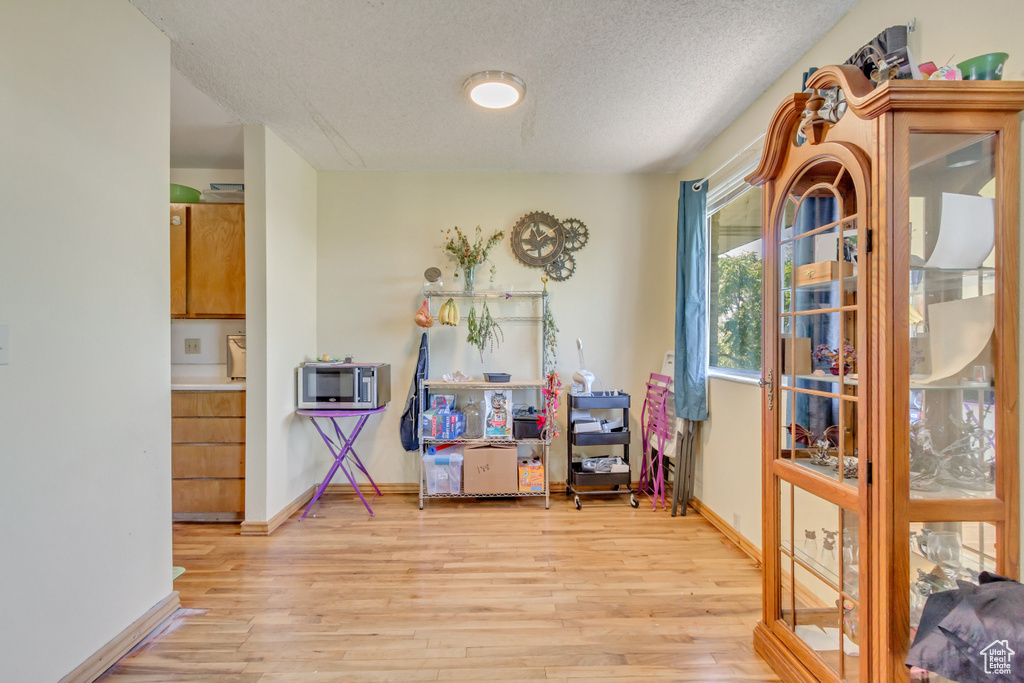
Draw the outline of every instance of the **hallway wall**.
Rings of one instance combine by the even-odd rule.
[[[9,364],[0,365],[0,499],[2,503],[0,569],[0,679],[22,683],[51,683],[62,678],[171,593],[170,367],[168,190],[170,41],[127,1],[6,0],[0,4],[0,86],[0,324],[10,328]]]

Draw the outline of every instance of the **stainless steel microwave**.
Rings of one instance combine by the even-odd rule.
[[[390,365],[386,363],[367,364],[338,362],[308,362],[299,367],[297,375],[298,409],[326,409],[331,410],[379,408],[387,404],[391,398],[390,375]]]

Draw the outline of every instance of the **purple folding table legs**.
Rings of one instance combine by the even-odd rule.
[[[370,504],[363,496],[354,478],[344,462],[350,457],[353,464],[367,477],[375,492],[373,499],[378,495],[383,495],[362,463],[354,450],[353,445],[370,415],[384,412],[386,406],[370,410],[297,410],[297,415],[308,416],[327,445],[335,460],[328,473],[314,495],[300,519],[305,519],[310,510],[323,493],[339,468],[348,479],[371,516],[374,515]],[[359,419],[349,436],[345,436],[337,422],[338,418],[353,418]],[[337,443],[321,427],[315,418],[324,418],[329,419],[334,428],[337,438]]]

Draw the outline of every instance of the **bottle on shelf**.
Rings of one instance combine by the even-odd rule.
[[[481,411],[473,396],[471,396],[468,403],[463,411],[465,415],[466,427],[464,438],[471,439],[483,438],[483,424]]]

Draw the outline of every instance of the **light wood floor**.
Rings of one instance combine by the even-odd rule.
[[[105,683],[190,680],[238,682],[523,680],[572,681],[779,681],[752,649],[752,629],[760,613],[760,569],[696,513],[673,518],[666,512],[652,512],[645,498],[637,511],[622,498],[587,499],[578,513],[563,494],[553,495],[550,511],[538,500],[430,501],[421,513],[415,496],[388,495],[374,502],[375,518],[370,518],[354,495],[327,494],[304,522],[296,515],[269,537],[241,537],[237,525],[174,525],[174,562],[188,570],[175,584],[184,608],[100,679]]]

